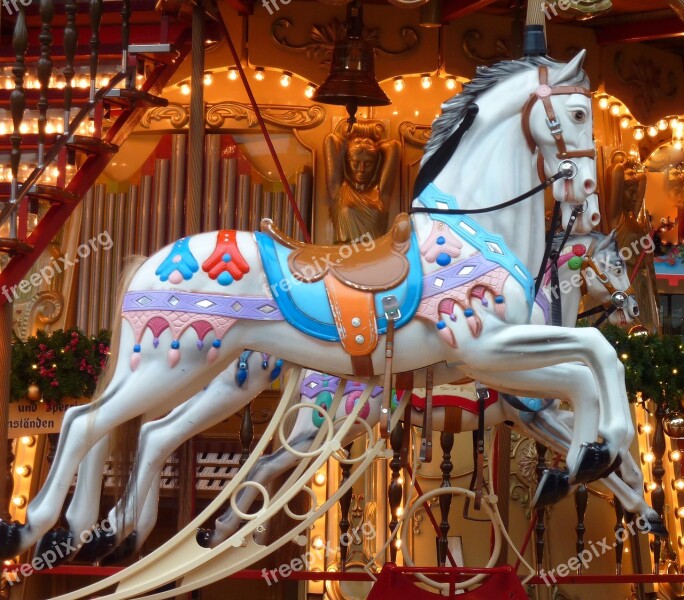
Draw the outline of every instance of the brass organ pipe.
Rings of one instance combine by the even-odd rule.
[[[220,197],[222,198],[221,207],[221,229],[235,229],[235,209],[237,169],[237,158],[221,159],[221,190]]]
[[[263,218],[269,218],[273,219],[273,192],[268,191],[263,194],[262,209],[261,213]]]
[[[158,159],[155,161],[154,210],[154,228],[151,232],[151,236],[153,241],[153,252],[155,252],[165,245],[165,233],[168,208],[167,203],[168,199],[169,163],[169,159]]]
[[[252,200],[250,214],[250,220],[249,231],[255,231],[259,229],[259,225],[261,218],[261,209],[263,193],[263,184],[257,183],[253,185],[252,196]]]
[[[284,203],[285,213],[284,217],[285,221],[284,225],[286,225],[284,229],[287,235],[291,237],[293,236],[294,222],[294,210],[292,205],[288,202],[286,202],[284,197],[283,201]],[[290,185],[294,196],[296,197],[297,193],[297,190],[294,185]]]
[[[139,200],[139,185],[131,185],[129,189],[129,197],[126,211],[125,226],[125,239],[123,253],[124,264],[127,258],[136,253],[135,245],[137,237],[136,232],[137,226],[139,222],[138,218]]]
[[[151,175],[144,175],[142,181],[141,199],[138,213],[140,217],[138,222],[140,230],[136,243],[136,254],[147,255],[151,254],[150,243],[150,223],[152,215],[152,189],[153,179]]]
[[[77,325],[77,327],[87,335],[92,335],[95,333],[89,329],[88,314],[91,304],[90,295],[90,284],[91,276],[92,256],[89,255],[84,257],[80,258],[79,271]],[[82,202],[80,243],[87,243],[93,236],[93,213],[94,189],[92,186],[86,194]]]
[[[202,223],[203,231],[213,231],[217,229],[218,225],[218,213],[220,173],[220,148],[221,136],[215,134],[206,136],[205,171],[205,200],[203,210]]]
[[[187,138],[185,134],[173,134],[172,139],[171,184],[170,209],[168,235],[168,240],[176,240],[181,237],[183,229],[183,209],[185,196],[186,182],[186,160],[185,155],[187,142]]]
[[[110,328],[111,316],[111,296],[113,288],[112,281],[114,267],[113,252],[102,252],[98,251],[94,253],[103,255],[102,263],[103,267],[102,269],[100,303],[101,307],[100,312],[100,328],[105,329]],[[115,239],[115,235],[113,235],[117,201],[117,195],[109,192],[106,196],[105,220],[103,232],[108,232],[112,239]]]
[[[247,230],[249,223],[249,209],[250,197],[251,177],[247,174],[241,174],[239,177],[238,191],[239,205],[236,217],[237,225],[237,229],[242,230]]]
[[[95,187],[93,217],[93,222],[91,232],[91,237],[101,233],[104,229],[105,202],[106,184],[97,184]],[[102,267],[102,253],[97,252],[92,255],[90,278],[90,290],[96,290],[101,293],[100,287]],[[92,336],[100,329],[100,309],[99,302],[90,300],[88,314],[88,330]]]
[[[122,270],[123,264],[125,241],[126,217],[126,212],[129,206],[128,201],[128,194],[120,191],[117,195],[114,229],[116,238],[113,237],[114,246],[108,252],[114,252],[114,260],[112,278],[112,290],[111,305],[114,305],[116,297],[116,291],[118,288],[118,281]]]
[[[283,229],[283,205],[285,201],[285,197],[283,192],[276,192],[274,198],[273,217],[273,221],[279,228]]]

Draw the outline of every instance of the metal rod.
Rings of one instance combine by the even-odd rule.
[[[160,249],[165,243],[165,226],[167,219],[168,205],[167,207],[168,197],[169,171],[170,163],[168,159],[157,159],[155,162],[155,190],[153,227],[151,234],[153,241],[153,251]]]
[[[187,138],[185,134],[174,134],[172,138],[171,181],[170,212],[168,238],[170,240],[175,240],[181,237],[183,229],[183,208],[185,196],[186,182],[186,146]]]
[[[139,225],[139,244],[136,249],[136,253],[147,255],[151,253],[150,244],[150,223],[152,215],[152,198],[153,178],[149,175],[142,176],[142,199],[139,211],[140,216]]]
[[[213,231],[217,229],[218,223],[219,186],[220,182],[220,135],[208,135],[206,139],[205,168],[205,194],[204,211],[202,223],[202,231]]]
[[[90,331],[88,325],[88,313],[91,302],[90,295],[90,283],[91,277],[92,255],[88,254],[80,258],[79,273],[77,327],[88,335],[93,335],[95,332]],[[81,204],[81,230],[80,239],[81,243],[87,243],[92,238],[94,205],[93,207],[94,195],[94,188],[91,187],[85,196]]]
[[[95,186],[93,216],[93,225],[91,231],[91,235],[96,235],[104,230],[105,212],[105,204],[106,184],[98,184]],[[102,277],[102,253],[97,252],[93,254],[93,259],[91,264],[90,289],[99,291]],[[100,328],[100,306],[98,302],[91,299],[88,312],[88,330],[91,334],[95,334]]]
[[[221,160],[221,196],[222,200],[221,209],[221,229],[235,229],[236,190],[237,170],[237,158],[230,158]]]

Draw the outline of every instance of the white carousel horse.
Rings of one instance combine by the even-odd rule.
[[[146,424],[141,431],[137,466],[131,475],[137,480],[128,484],[125,495],[107,517],[117,533],[103,534],[81,551],[78,558],[94,561],[125,541],[112,558],[118,560],[141,547],[156,522],[161,469],[166,459],[181,443],[236,412],[257,393],[268,388],[288,365],[272,356],[244,351],[239,360],[201,392],[160,420]],[[560,252],[558,261],[559,289],[553,290],[550,277],[546,276],[535,305],[531,322],[548,323],[551,300],[562,297],[563,326],[574,326],[583,289],[599,306],[615,306],[616,310],[609,318],[614,325],[630,325],[638,313],[630,283],[613,235],[592,234],[581,236],[571,236]],[[485,412],[488,423],[511,421],[524,428],[527,434],[565,455],[572,435],[572,412],[569,426],[554,422],[562,417],[556,406],[543,411],[521,414],[508,403],[498,400]],[[101,491],[97,476],[102,472],[107,453],[105,444],[97,462],[88,457],[90,468],[79,472],[79,479],[67,516],[72,535],[93,525],[98,515],[97,497]],[[634,491],[612,473],[606,482],[628,510],[649,519],[655,532],[658,528],[657,514],[644,502],[642,482]],[[301,402],[330,403],[339,379],[309,371],[301,387]],[[292,467],[297,457],[282,450],[273,456],[261,458],[249,476],[264,484]],[[294,447],[309,446],[323,420],[315,410],[302,410],[287,441]],[[203,543],[216,545],[233,533],[240,521],[229,510],[217,523],[215,536],[203,531]],[[343,417],[357,400],[364,386],[350,383],[337,415]],[[372,428],[380,413],[380,389],[372,393],[368,408],[361,413]],[[461,430],[468,431],[477,428],[477,415],[463,412]],[[245,493],[237,500],[241,509],[246,512],[255,494]],[[438,430],[444,427],[444,408],[435,408],[435,426]],[[349,434],[350,441],[367,430],[357,425]],[[418,425],[423,416],[414,409],[412,422]],[[628,454],[624,467],[638,470]],[[466,411],[475,405],[471,402],[464,402]],[[530,413],[537,418],[528,425]],[[327,390],[323,386],[324,382],[331,383]]]
[[[595,191],[595,151],[592,140],[591,96],[581,67],[584,51],[565,66],[544,57],[502,63],[480,71],[466,91],[443,106],[442,116],[435,121],[423,168],[432,173],[413,204],[412,217],[400,216],[389,234],[366,252],[354,247],[306,247],[273,231],[270,221],[265,222],[266,234],[224,231],[187,237],[151,256],[137,271],[125,295],[119,352],[111,357],[113,374],[106,390],[88,407],[76,407],[66,414],[54,462],[44,486],[28,507],[26,524],[0,524],[5,555],[15,555],[33,545],[58,519],[53,507],[62,505],[78,465],[91,447],[118,426],[140,415],[173,409],[204,388],[247,347],[276,354],[291,363],[337,374],[384,373],[386,352],[379,341],[394,324],[394,370],[407,373],[439,362],[496,389],[512,381],[536,397],[567,397],[576,412],[585,404],[599,404],[598,418],[583,429],[575,428],[567,458],[572,480],[599,476],[620,456],[624,456],[634,434],[620,365],[614,350],[598,331],[528,325],[534,299],[534,282],[530,270],[538,268],[544,249],[544,214],[540,191],[514,203],[501,201],[536,190],[537,149],[557,201],[580,204]],[[473,122],[457,147],[442,162],[439,148],[455,134],[466,117]],[[481,166],[488,162],[508,168],[497,177],[480,178]],[[588,396],[578,393],[582,377],[596,393]],[[569,368],[578,376],[562,378]],[[451,214],[463,210],[476,210],[471,214]],[[526,143],[532,152],[520,152]],[[604,441],[596,444],[600,429]]]

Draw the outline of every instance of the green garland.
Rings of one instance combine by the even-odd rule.
[[[110,339],[110,333],[103,330],[94,338],[89,338],[76,329],[60,330],[49,333],[40,330],[36,336],[23,341],[14,336],[12,348],[12,365],[10,377],[10,401],[17,401],[25,399],[30,385],[38,385],[44,402],[57,402],[66,397],[90,397],[93,393],[108,354]]]
[[[658,336],[642,334],[630,334],[615,326],[607,325],[601,328],[602,333],[615,348],[625,367],[626,388],[631,402],[636,401],[638,391],[644,400],[650,400],[659,406],[663,406],[672,410],[682,410],[681,402],[684,397],[684,340],[678,336]]]

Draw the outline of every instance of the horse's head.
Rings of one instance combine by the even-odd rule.
[[[523,128],[528,145],[532,152],[539,148],[540,174],[543,160],[543,173],[547,178],[560,172],[564,175],[553,184],[553,192],[556,200],[573,204],[581,204],[596,191],[595,146],[593,140],[592,125],[591,93],[588,87],[588,81],[582,69],[585,51],[580,51],[574,59],[566,64],[539,65],[538,70],[538,82],[523,110]]]
[[[614,325],[623,326],[632,324],[639,313],[639,309],[624,261],[621,257],[618,250],[615,229],[610,235],[599,238],[597,233],[593,243],[584,259],[582,270],[588,293],[593,299],[609,308],[615,308],[609,317],[609,322]]]

